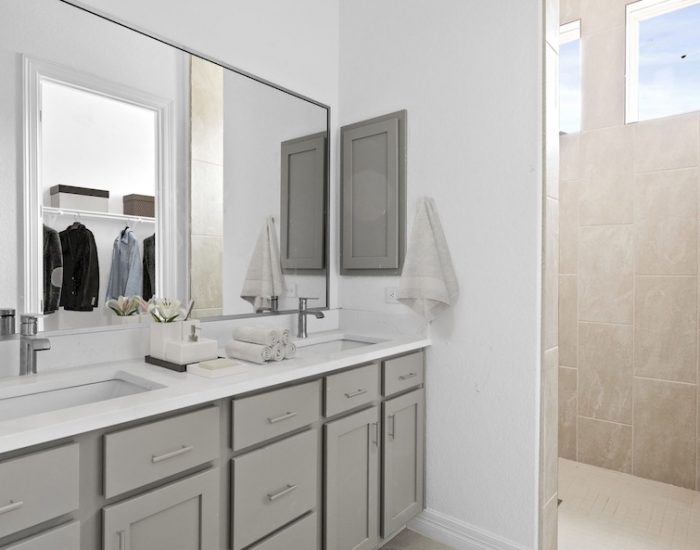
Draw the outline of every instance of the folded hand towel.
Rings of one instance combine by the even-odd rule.
[[[289,329],[284,328],[286,329],[279,329],[278,331],[280,338],[280,342],[285,346],[290,343],[290,333]]]
[[[241,326],[243,327],[238,327],[233,330],[233,338],[237,340],[252,343],[268,346],[273,346],[281,341],[280,331],[264,327],[256,326]]]
[[[280,296],[284,294],[284,282],[281,269],[278,240],[277,234],[272,217],[268,217],[260,233],[253,252],[240,296],[251,303],[256,311],[263,307],[270,307],[270,297],[275,296]]]
[[[288,342],[284,347],[284,357],[285,359],[289,359],[293,358],[296,354],[297,349],[296,345],[292,342]]]
[[[261,364],[265,362],[273,359],[273,347],[234,340],[230,340],[225,347],[227,357],[248,361]]]
[[[433,199],[423,198],[418,201],[417,210],[399,285],[398,300],[410,307],[429,321],[433,320],[438,314],[456,303],[459,295],[459,287],[446,240]]]

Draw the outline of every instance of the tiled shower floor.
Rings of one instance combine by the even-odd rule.
[[[700,493],[693,491],[567,460],[559,459],[559,497],[563,501],[559,507],[559,550],[700,550]]]

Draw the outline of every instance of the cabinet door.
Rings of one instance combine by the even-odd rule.
[[[424,455],[424,390],[420,389],[388,401],[383,404],[383,439],[384,449],[382,470],[383,484],[382,536],[387,537],[406,524],[409,520],[423,509],[424,473],[423,469]]]
[[[104,527],[103,531],[104,541],[103,550],[219,550],[219,478],[218,469],[205,472],[165,486],[150,492],[104,508],[103,513]]]
[[[326,479],[325,484],[325,550],[370,550],[376,547],[378,539],[379,499],[379,410],[376,406],[330,423],[325,426]]]
[[[400,273],[405,243],[405,140],[406,112],[402,111],[347,126],[341,128],[341,194],[342,204],[341,269],[344,274],[360,274],[364,271],[391,274]]]
[[[323,269],[325,265],[325,219],[326,197],[326,134],[324,133],[283,142],[281,148],[281,262],[283,269]]]

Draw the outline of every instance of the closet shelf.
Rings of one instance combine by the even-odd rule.
[[[151,217],[138,216],[112,213],[108,213],[74,209],[42,206],[42,211],[43,215],[72,215],[80,218],[99,219],[108,219],[126,222],[156,223],[156,219]]]

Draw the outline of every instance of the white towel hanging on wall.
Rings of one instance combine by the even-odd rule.
[[[245,300],[250,302],[256,310],[262,307],[270,307],[270,296],[284,296],[284,281],[281,269],[278,240],[273,218],[268,216],[261,230],[253,252],[240,296]]]
[[[443,311],[456,303],[459,295],[459,287],[448,246],[433,199],[425,197],[418,200],[416,214],[411,232],[399,286],[398,300],[411,308],[430,322]]]

